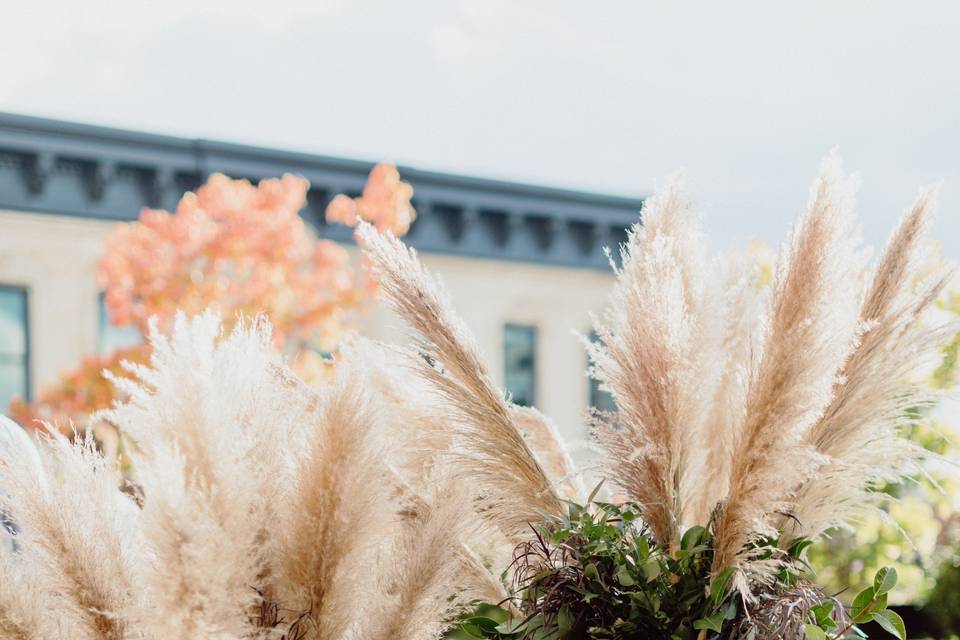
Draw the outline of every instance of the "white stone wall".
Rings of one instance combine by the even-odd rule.
[[[611,274],[596,271],[428,254],[422,259],[442,280],[462,316],[473,330],[499,384],[502,380],[502,329],[507,322],[537,327],[536,397],[538,407],[553,418],[569,441],[580,441],[586,433],[583,418],[588,402],[588,384],[584,374],[586,355],[572,331],[589,332],[589,314],[600,309],[612,282]],[[102,240],[115,223],[42,214],[0,211],[0,283],[29,288],[32,381],[34,394],[39,387],[56,379],[60,372],[77,365],[84,355],[98,349],[98,289],[95,278],[96,262],[102,250]],[[393,341],[403,338],[403,326],[380,304],[362,322],[361,330],[371,336]]]
[[[33,391],[57,378],[60,372],[78,365],[83,356],[97,351],[98,289],[95,276],[96,264],[102,249],[102,239],[114,226],[110,223],[57,216],[0,211],[0,283],[24,287],[29,290],[30,351]]]

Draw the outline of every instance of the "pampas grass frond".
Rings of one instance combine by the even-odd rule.
[[[706,353],[713,359],[715,377],[712,386],[708,377],[702,393],[710,394],[712,401],[697,438],[705,451],[702,460],[702,466],[697,474],[690,511],[685,514],[684,522],[689,525],[709,522],[716,506],[726,498],[729,488],[733,449],[745,416],[748,384],[756,368],[762,336],[762,310],[768,302],[769,288],[758,285],[758,268],[748,257],[732,254],[717,266],[719,287],[714,295],[720,299],[716,309],[715,324]]]
[[[43,434],[44,469],[48,482],[41,483],[31,472],[32,462],[28,457],[20,459],[0,458],[0,474],[3,478],[2,510],[18,530],[15,540],[16,550],[4,559],[5,568],[15,575],[20,569],[20,579],[26,584],[35,583],[31,591],[45,592],[40,597],[63,615],[57,624],[78,638],[117,640],[126,637],[127,628],[139,621],[136,594],[140,593],[144,557],[138,534],[136,505],[118,490],[120,477],[113,464],[100,456],[89,436],[72,444],[52,428],[49,434]],[[43,624],[21,613],[20,624],[34,625]]]
[[[385,575],[381,579],[381,604],[371,611],[370,624],[360,637],[366,640],[379,640],[383,638],[406,638],[410,640],[438,640],[459,608],[464,606],[466,598],[454,598],[464,587],[464,564],[450,561],[450,549],[463,548],[466,541],[476,534],[468,529],[474,521],[470,514],[472,510],[469,492],[459,483],[436,479],[432,499],[424,500],[419,506],[418,517],[406,522],[393,544],[392,557]]]
[[[361,224],[358,230],[366,254],[374,265],[386,300],[421,338],[420,352],[414,355],[420,375],[434,386],[443,401],[442,410],[453,433],[453,453],[458,459],[458,470],[473,477],[483,489],[487,502],[483,511],[509,535],[523,535],[531,522],[541,521],[543,514],[563,514],[563,507],[549,478],[531,451],[511,415],[510,407],[501,390],[495,386],[468,330],[453,310],[445,293],[417,258],[416,253],[388,234],[379,234],[369,225]]]
[[[643,515],[656,540],[671,546],[679,541],[682,514],[695,481],[702,449],[695,440],[707,405],[702,400],[700,351],[705,346],[703,260],[698,218],[683,193],[681,179],[675,178],[659,193],[645,201],[641,216],[643,222],[630,230],[627,244],[621,248],[622,266],[616,270],[617,279],[607,309],[593,324],[599,340],[588,346],[592,364],[592,374],[612,393],[618,408],[617,424],[600,425],[595,434],[609,455],[611,479],[644,508]]]
[[[65,637],[63,625],[58,629],[48,612],[55,609],[36,572],[32,567],[25,567],[12,553],[0,553],[0,640],[33,640],[37,638],[48,638]],[[60,621],[62,625],[67,621]]]
[[[825,160],[811,193],[807,208],[779,256],[771,294],[762,354],[749,386],[743,423],[733,450],[729,493],[716,523],[715,571],[735,566],[744,571],[756,567],[762,580],[770,565],[750,565],[746,544],[756,535],[777,535],[773,519],[775,512],[789,510],[789,498],[800,483],[813,476],[826,459],[803,439],[829,402],[838,375],[858,337],[857,313],[859,304],[858,277],[864,265],[853,223],[854,180],[844,176],[839,158],[833,154]]]
[[[952,324],[922,322],[921,315],[936,299],[948,279],[941,271],[925,278],[923,272],[924,235],[935,200],[935,189],[926,189],[902,218],[871,276],[859,315],[864,332],[845,366],[841,380],[835,386],[832,401],[804,439],[829,460],[816,478],[805,482],[798,493],[791,518],[782,525],[791,534],[817,538],[832,528],[848,525],[887,494],[873,490],[888,482],[897,482],[906,475],[920,475],[922,461],[929,455],[926,450],[901,436],[901,427],[912,411],[933,405],[940,394],[917,375],[940,355],[941,348],[958,329]]]
[[[271,472],[260,455],[265,438],[262,430],[269,425],[275,432],[270,437],[283,440],[284,397],[273,372],[279,361],[272,349],[268,326],[258,323],[242,326],[219,343],[220,323],[217,315],[209,313],[190,319],[178,315],[170,338],[152,332],[153,353],[149,367],[133,367],[137,380],[122,381],[130,400],[101,415],[135,442],[131,457],[136,481],[143,490],[142,528],[152,551],[147,585],[154,602],[143,614],[145,628],[162,637],[241,636],[252,633],[248,613],[256,604],[254,588],[263,569],[262,534],[269,526],[271,511],[265,483]]]
[[[381,421],[384,441],[404,444],[390,448],[389,463],[404,494],[426,493],[430,489],[428,485],[438,463],[438,453],[448,451],[452,445],[453,435],[447,425],[445,414],[437,409],[444,401],[433,385],[416,374],[417,363],[412,362],[406,349],[351,334],[344,339],[338,349],[338,361],[361,363],[376,374],[368,377],[368,395],[374,397],[387,418]]]
[[[365,609],[375,610],[383,606],[369,592],[370,576],[359,569],[373,565],[377,545],[390,540],[392,515],[383,447],[376,424],[383,417],[365,392],[368,377],[354,363],[344,362],[337,368],[337,379],[328,387],[318,391],[313,414],[309,417],[302,451],[288,470],[288,475],[275,498],[294,507],[284,511],[272,527],[270,590],[285,609],[308,614],[309,639],[332,640],[361,623]]]
[[[557,427],[549,417],[533,407],[514,406],[510,406],[510,414],[514,423],[524,436],[531,451],[549,478],[559,497],[568,500],[576,501],[587,494],[578,470],[567,446]]]

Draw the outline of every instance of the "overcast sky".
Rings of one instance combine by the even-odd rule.
[[[664,175],[684,168],[716,248],[755,237],[778,243],[803,202],[820,160],[834,145],[862,178],[860,209],[867,239],[878,244],[923,183],[944,181],[936,233],[951,258],[960,258],[960,9],[957,2],[614,2],[493,0],[244,2],[152,1],[100,2],[0,0],[0,110],[166,133],[268,145],[374,160],[384,159],[431,169],[633,195],[648,193]]]

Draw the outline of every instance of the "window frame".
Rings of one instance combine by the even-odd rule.
[[[111,354],[118,349],[126,349],[147,342],[147,337],[142,334],[137,328],[132,325],[121,327],[114,325],[110,322],[110,316],[105,302],[106,291],[100,290],[97,296],[97,353],[102,356],[106,356]],[[112,329],[119,330],[123,330],[131,328],[135,328],[139,338],[139,342],[129,345],[123,344],[113,349],[106,349],[108,332]]]
[[[511,402],[514,402],[513,395],[508,387],[507,333],[512,330],[521,330],[531,337],[530,347],[531,353],[531,360],[530,375],[531,379],[529,403],[521,406],[535,407],[538,399],[538,375],[539,371],[538,362],[539,353],[538,349],[539,333],[538,327],[533,324],[525,324],[517,322],[507,322],[503,324],[502,331],[503,375],[504,391],[509,397]]]
[[[33,396],[32,389],[33,372],[32,357],[31,304],[32,292],[29,286],[13,284],[6,282],[0,282],[0,292],[11,292],[23,294],[23,307],[22,322],[24,341],[23,363],[24,371],[24,386],[22,399],[26,402],[30,402]],[[0,407],[0,413],[4,413],[8,407]]]
[[[593,411],[598,411],[610,413],[616,413],[617,409],[615,400],[610,392],[602,388],[600,381],[593,376],[588,374],[587,377],[587,402],[588,410]],[[591,344],[597,343],[600,339],[596,331],[592,330],[587,335]],[[586,362],[588,369],[591,364],[589,353],[586,354]],[[604,397],[608,406],[596,401]]]

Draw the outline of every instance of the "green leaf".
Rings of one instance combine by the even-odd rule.
[[[698,544],[706,530],[703,526],[696,525],[689,528],[683,535],[681,541],[681,549],[689,550]]]
[[[897,580],[897,573],[894,567],[885,566],[876,573],[874,581],[874,588],[877,595],[886,594],[896,586]]]
[[[856,596],[851,607],[851,616],[855,619],[866,609],[872,605],[875,595],[875,591],[873,587],[867,587]]]
[[[595,580],[599,580],[599,571],[594,563],[588,563],[585,567],[583,571],[585,577]]]
[[[642,536],[638,536],[635,540],[634,545],[637,551],[637,554],[640,559],[644,559],[650,554],[650,550],[649,543],[646,537]]]
[[[866,605],[858,609],[856,599],[851,612],[851,616],[854,622],[859,624],[870,620],[872,614],[885,610],[887,605],[887,593],[870,599]],[[872,586],[868,590],[873,591]]]
[[[804,550],[808,547],[813,544],[813,541],[805,537],[799,537],[791,545],[788,552],[791,557],[799,558]]]
[[[811,606],[810,611],[814,616],[816,624],[823,629],[832,629],[836,627],[836,622],[832,619],[831,615],[834,609],[834,603],[831,601],[827,601],[820,604]]]
[[[735,567],[728,567],[715,576],[710,585],[710,596],[713,603],[714,607],[718,607],[727,595],[728,588],[735,572]]]
[[[461,624],[458,630],[463,634],[470,638],[483,638],[487,636],[480,628],[470,624]]]
[[[473,615],[488,618],[496,621],[500,623],[506,622],[510,617],[509,612],[501,607],[496,605],[485,603],[479,603],[476,608]]]
[[[725,619],[725,613],[719,612],[708,617],[699,619],[693,622],[694,629],[702,630],[705,629],[714,631],[718,633],[722,632],[722,625]]]
[[[585,504],[589,505],[592,503],[599,492],[604,483],[604,480],[601,480],[595,487],[590,494],[587,499]]]
[[[887,609],[888,598],[888,594],[885,593],[874,598],[874,605],[871,609],[872,612],[876,612]]]
[[[647,582],[651,582],[660,576],[662,572],[662,568],[659,561],[655,558],[651,558],[642,565],[641,569]]]
[[[562,637],[569,633],[572,628],[575,621],[574,616],[569,612],[569,607],[565,606],[559,610],[556,623],[558,632],[561,638]]]
[[[622,567],[615,576],[617,580],[621,585],[626,587],[633,586],[637,583],[630,574],[626,567]]]
[[[812,624],[804,624],[804,631],[805,635],[808,640],[827,640],[827,635],[825,631],[816,625]]]
[[[493,619],[480,616],[473,616],[468,618],[463,622],[466,624],[475,626],[486,632],[494,632],[501,623]]]
[[[889,610],[884,610],[876,612],[872,616],[872,620],[882,627],[886,631],[902,640],[906,640],[907,637],[904,623],[902,619],[896,612]]]

